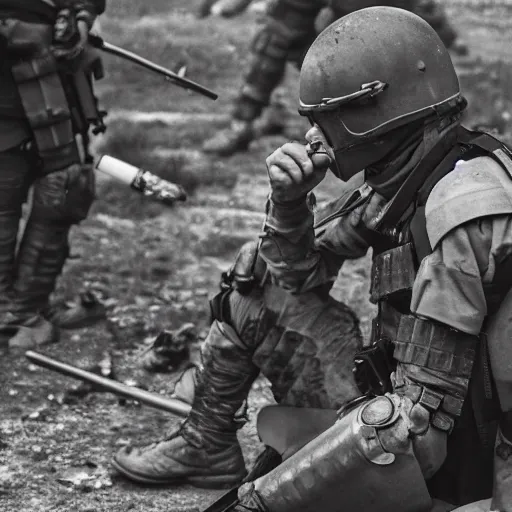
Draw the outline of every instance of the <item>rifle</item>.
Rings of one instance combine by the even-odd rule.
[[[154,408],[175,414],[181,417],[187,417],[191,409],[190,405],[180,400],[169,398],[165,398],[160,395],[156,394],[131,386],[116,381],[76,367],[41,354],[34,351],[28,351],[24,354],[30,361],[37,365],[51,370],[66,376],[81,380],[92,384],[99,388],[127,398],[133,399]]]
[[[105,41],[99,36],[95,34],[89,34],[89,43],[94,47],[104,52],[117,56],[141,66],[165,77],[165,79],[170,81],[179,87],[196,92],[213,100],[217,99],[218,95],[209,89],[197,83],[183,77],[166,68],[159,65],[134,53],[114,45]]]

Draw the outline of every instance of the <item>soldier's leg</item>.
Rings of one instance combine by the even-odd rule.
[[[311,43],[315,35],[314,25],[316,16],[322,7],[321,2],[308,0],[280,0],[269,9],[266,22],[253,41],[251,51],[251,60],[241,89],[234,103],[231,126],[204,143],[204,151],[221,155],[228,155],[246,149],[254,136],[254,121],[259,118],[264,108],[268,105],[273,91],[282,81],[289,56],[296,46],[303,47],[306,42]]]
[[[48,306],[49,300],[68,255],[68,236],[71,226],[85,219],[93,200],[94,188],[94,175],[92,169],[76,164],[63,170],[44,175],[35,181],[32,210],[28,219],[17,257],[15,278],[13,286],[16,314],[22,321],[17,334],[9,343],[14,346],[28,346],[56,341],[58,334],[57,328],[40,315]]]
[[[244,326],[245,334],[241,337],[247,342],[252,340],[253,360],[272,384],[272,390],[277,403],[292,406],[337,409],[360,394],[353,378],[353,357],[363,343],[358,321],[352,310],[345,305],[332,299],[325,290],[320,293],[308,292],[294,296],[277,286],[267,285],[264,290],[263,307],[258,324],[248,324]],[[264,338],[258,337],[258,329],[267,333]],[[237,308],[243,308],[244,304],[240,302]]]
[[[426,484],[439,470],[446,459],[448,446],[447,440],[461,414],[471,375],[471,366],[478,337],[456,331],[429,321],[404,316],[401,321],[394,356],[398,363],[393,379],[393,392],[373,399],[369,398],[343,413],[335,424],[301,449],[290,456],[277,468],[241,491],[241,503],[234,511],[273,512],[312,511],[337,512],[341,503],[347,510],[372,510],[376,512],[408,512],[412,510],[429,512],[433,504]],[[410,361],[425,361],[424,352],[404,354],[410,345],[430,346],[440,354],[436,361],[429,360],[424,367]]]
[[[448,19],[444,8],[439,0],[390,0],[386,1],[378,0],[330,0],[330,4],[335,14],[336,19],[356,10],[374,6],[385,5],[405,9],[411,11],[426,20],[436,31],[447,48],[452,50],[458,54],[467,54],[467,47],[460,40],[456,31]]]
[[[436,31],[447,48],[455,50],[459,53],[462,49],[462,46],[460,42],[456,31],[449,21],[446,12],[440,1],[432,0],[410,0],[407,2],[408,6],[404,7],[425,19]]]
[[[226,308],[221,318],[213,323],[202,351],[202,367],[185,372],[175,389],[174,396],[192,403],[192,412],[181,428],[159,443],[140,448],[123,448],[114,456],[113,465],[124,475],[133,480],[144,483],[155,483],[185,481],[198,486],[217,486],[236,483],[245,475],[245,469],[235,433],[240,424],[235,415],[243,403],[261,366],[274,384],[274,391],[278,399],[292,405],[324,407],[337,407],[357,394],[351,371],[351,361],[360,341],[360,334],[354,314],[345,306],[321,299],[312,293],[296,298],[276,287],[265,286],[264,290],[256,287],[248,296],[232,291],[227,297]]]
[[[114,467],[124,476],[139,483],[154,484],[186,482],[199,487],[220,488],[237,484],[246,476],[245,464],[236,434],[240,424],[235,418],[236,413],[246,398],[251,386],[260,371],[252,362],[252,355],[241,341],[234,329],[225,322],[215,320],[202,347],[200,368],[184,372],[173,395],[183,400],[192,402],[192,410],[185,422],[157,443],[138,448],[130,446],[119,450],[112,461]],[[252,304],[257,308],[257,301]]]
[[[13,312],[14,308],[12,290],[17,239],[23,203],[25,202],[30,183],[31,165],[28,153],[19,148],[0,152],[0,331],[2,340],[7,342],[14,332],[13,327],[9,324],[14,320]]]

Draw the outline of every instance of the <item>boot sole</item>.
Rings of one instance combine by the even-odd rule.
[[[160,479],[147,477],[131,471],[124,467],[115,458],[111,460],[112,466],[122,475],[131,480],[137,483],[149,485],[175,485],[190,484],[197,488],[212,489],[228,489],[233,487],[240,483],[246,475],[246,472],[236,478],[232,475],[221,475],[197,476]]]

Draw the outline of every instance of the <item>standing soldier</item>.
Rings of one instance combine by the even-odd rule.
[[[283,80],[287,62],[292,62],[300,69],[304,55],[320,29],[326,26],[330,22],[358,9],[378,5],[389,5],[403,8],[419,14],[431,24],[439,34],[446,46],[458,51],[463,51],[463,46],[458,39],[441,6],[434,0],[391,0],[387,2],[371,0],[275,0],[270,3],[264,24],[253,40],[251,50],[251,60],[246,73],[243,84],[234,102],[230,126],[205,142],[203,146],[205,152],[221,155],[227,155],[246,150],[250,143],[255,137],[255,122],[269,104],[273,91]],[[315,26],[316,17],[321,13],[321,26]],[[330,9],[330,16],[324,9],[327,4]],[[269,128],[276,128],[273,123]]]
[[[98,132],[104,128],[92,92],[92,77],[100,78],[102,72],[100,59],[87,47],[88,35],[96,17],[105,11],[105,0],[0,0],[0,291],[1,337],[12,346],[29,346],[58,340],[58,328],[42,316],[49,305],[48,301],[68,255],[68,234],[71,226],[85,219],[94,196],[94,177],[87,152],[87,135],[89,126],[94,123]],[[22,206],[32,185],[33,189],[32,209],[16,254],[16,247]],[[82,140],[82,155],[76,142],[78,133]]]
[[[294,512],[298,510],[400,512],[430,512],[433,498],[445,501],[445,511],[493,495],[491,511],[512,512],[512,423],[510,349],[510,318],[512,274],[512,152],[499,141],[485,133],[468,131],[459,124],[465,104],[450,56],[434,30],[420,18],[402,9],[375,7],[354,12],[329,26],[315,41],[306,55],[300,77],[300,113],[312,123],[306,137],[310,147],[288,142],[266,159],[272,189],[261,252],[276,283],[298,296],[330,279],[345,259],[359,255],[363,246],[374,248],[370,298],[379,307],[372,333],[373,343],[393,349],[394,368],[388,380],[371,378],[372,368],[356,358],[368,395],[340,414],[336,423],[269,473],[243,488],[236,512]],[[324,178],[328,165],[343,182],[365,169],[365,183],[354,190],[338,211],[313,228],[314,219],[306,195]]]

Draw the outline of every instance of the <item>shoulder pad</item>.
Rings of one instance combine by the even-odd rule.
[[[512,214],[512,179],[502,166],[490,157],[482,156],[466,161],[458,161],[453,171],[449,173],[438,182],[432,190],[427,200],[425,213],[427,232],[432,249],[450,231],[466,222],[489,215]]]

